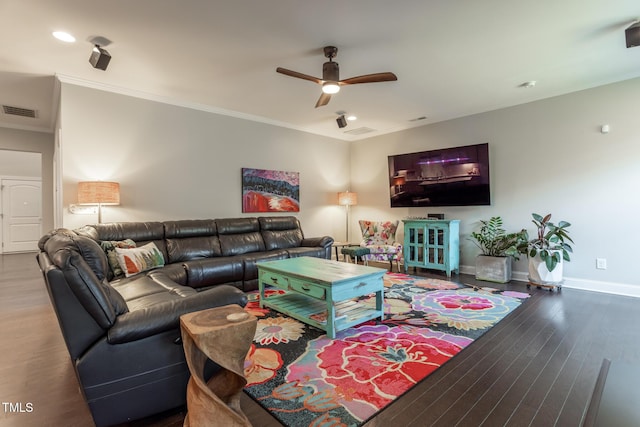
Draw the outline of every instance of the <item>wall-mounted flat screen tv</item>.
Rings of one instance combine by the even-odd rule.
[[[490,184],[488,143],[405,154],[388,156],[390,200],[391,207],[467,206],[480,205],[490,205]]]

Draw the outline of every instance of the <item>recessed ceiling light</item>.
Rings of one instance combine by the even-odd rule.
[[[353,115],[350,115],[345,118],[349,121],[353,121],[357,120],[357,116]]]
[[[71,43],[75,42],[76,41],[75,37],[68,33],[61,31],[56,31],[51,34],[55,37],[55,38],[64,42]]]
[[[520,87],[527,88],[531,88],[535,87],[537,82],[532,80],[533,81],[528,81],[521,84]]]

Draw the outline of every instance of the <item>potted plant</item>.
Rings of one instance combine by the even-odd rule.
[[[567,229],[571,224],[565,221],[560,221],[557,225],[551,222],[551,213],[544,216],[534,213],[532,222],[536,225],[537,232],[534,238],[530,239],[526,233],[526,243],[522,243],[518,248],[519,252],[528,256],[529,260],[529,280],[532,284],[553,288],[560,287],[563,280],[563,261],[570,261],[569,253],[573,251],[569,243],[573,243]]]
[[[527,241],[527,237],[526,232],[522,231],[514,233],[508,233],[504,230],[502,220],[500,216],[493,216],[488,221],[484,220],[480,220],[481,226],[479,232],[472,232],[470,240],[483,252],[476,257],[476,279],[501,283],[506,283],[511,280],[512,270],[512,259],[519,259],[519,252],[518,247]]]

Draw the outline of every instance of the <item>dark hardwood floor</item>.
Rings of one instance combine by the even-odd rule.
[[[530,299],[482,337],[367,423],[368,427],[413,426],[579,426],[585,414],[603,359],[630,364],[640,364],[640,299],[564,288],[560,294],[532,288]],[[3,403],[0,427],[53,426],[93,426],[89,412],[83,400],[51,305],[33,254],[0,255],[0,322],[2,331],[0,353],[0,399]],[[182,425],[185,412],[177,411],[127,424],[131,427],[151,426],[177,427]],[[243,407],[254,426],[280,426],[278,422],[245,395]],[[516,282],[504,286],[477,282],[481,285],[521,291],[527,290],[524,284]],[[462,275],[453,279],[469,284],[477,283],[472,276]],[[418,272],[422,275],[442,278],[443,275]],[[16,411],[18,402],[23,412]],[[13,403],[13,412],[6,403]]]

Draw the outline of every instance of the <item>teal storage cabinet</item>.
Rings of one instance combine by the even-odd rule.
[[[459,273],[459,220],[406,219],[404,219],[404,272],[407,273],[409,267],[430,269],[446,271],[447,277],[451,278],[451,272]]]

